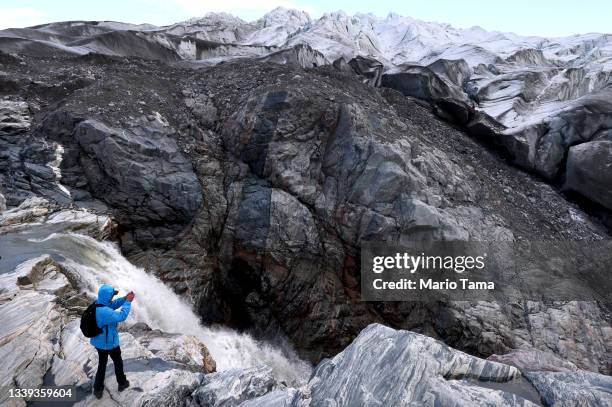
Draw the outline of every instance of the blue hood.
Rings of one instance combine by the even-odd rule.
[[[103,284],[99,289],[98,294],[97,303],[102,305],[109,306],[111,302],[111,298],[113,297],[114,290],[115,291],[113,287],[107,284]]]
[[[121,297],[111,301],[115,290],[111,285],[103,284],[99,289],[96,303],[104,306],[96,308],[96,323],[99,328],[104,328],[102,333],[90,339],[90,343],[98,349],[110,350],[120,346],[120,340],[117,328],[117,324],[127,319],[131,306],[131,302],[127,301],[125,297]]]

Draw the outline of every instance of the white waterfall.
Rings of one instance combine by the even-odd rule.
[[[54,233],[42,239],[31,238],[27,241],[43,253],[60,255],[63,259],[61,263],[78,275],[84,289],[94,297],[101,283],[107,283],[119,290],[121,295],[133,290],[136,295],[127,322],[144,322],[152,328],[167,332],[194,335],[203,341],[216,361],[218,370],[266,365],[272,369],[277,379],[296,384],[302,383],[307,380],[311,370],[310,365],[300,359],[289,349],[282,349],[256,340],[247,334],[242,334],[229,329],[207,327],[202,325],[199,318],[193,311],[190,305],[176,294],[160,280],[127,261],[113,243],[98,241],[90,237],[73,233]]]

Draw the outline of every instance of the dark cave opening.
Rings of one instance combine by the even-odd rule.
[[[249,294],[254,291],[258,291],[260,284],[258,275],[255,269],[242,259],[234,258],[230,267],[227,271],[222,286],[222,297],[229,313],[228,324],[237,330],[244,331],[252,328],[253,323],[246,304],[246,299]]]

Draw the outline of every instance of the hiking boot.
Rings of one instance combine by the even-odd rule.
[[[103,395],[103,389],[99,389],[99,390],[94,389],[93,393],[94,395],[97,399],[101,399]]]
[[[130,383],[127,379],[125,382],[118,385],[118,391],[121,392],[130,386]]]

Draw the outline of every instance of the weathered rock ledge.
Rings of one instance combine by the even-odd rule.
[[[206,376],[202,386],[187,399],[187,406],[297,407],[342,406],[537,406],[612,406],[612,377],[584,371],[556,372],[529,369],[542,367],[535,364],[522,371],[515,367],[474,357],[453,349],[434,339],[408,331],[395,330],[378,324],[371,324],[346,349],[333,358],[322,361],[315,370],[308,384],[298,389],[285,387],[275,382],[265,369],[254,369],[217,373]]]

